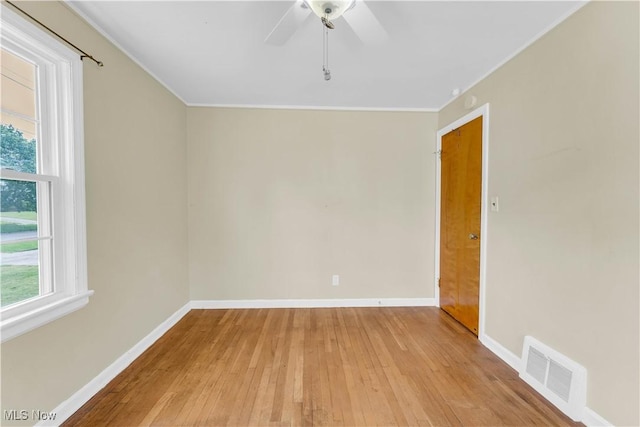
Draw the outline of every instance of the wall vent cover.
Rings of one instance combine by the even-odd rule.
[[[530,336],[526,336],[524,342],[520,377],[568,416],[575,421],[581,421],[586,402],[586,369],[574,361]]]

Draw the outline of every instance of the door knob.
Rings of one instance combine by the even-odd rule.
[[[476,234],[470,233],[472,234],[468,234],[470,235],[468,236],[470,240],[478,240],[478,238],[479,238],[477,234]]]

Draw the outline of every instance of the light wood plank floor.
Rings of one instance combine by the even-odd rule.
[[[442,311],[434,307],[396,308],[193,310],[66,422],[66,426],[126,426],[149,425],[165,426],[222,425],[251,426],[376,426],[424,426],[575,425],[518,378],[515,372],[479,343],[475,337]]]

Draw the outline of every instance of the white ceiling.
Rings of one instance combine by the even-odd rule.
[[[329,57],[332,80],[324,81],[322,71],[322,25],[312,13],[284,45],[276,47],[263,42],[294,1],[91,1],[74,1],[67,3],[154,76],[188,105],[286,106],[394,110],[437,110],[451,100],[453,88],[466,89],[568,16],[586,2],[574,1],[365,1],[389,35],[385,41],[362,43],[343,17],[338,18],[330,34]]]

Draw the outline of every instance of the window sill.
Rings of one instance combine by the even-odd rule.
[[[73,312],[81,308],[87,304],[91,295],[95,292],[91,290],[59,300],[17,316],[13,316],[8,319],[0,321],[0,328],[1,342],[3,343],[27,332],[44,325]]]

